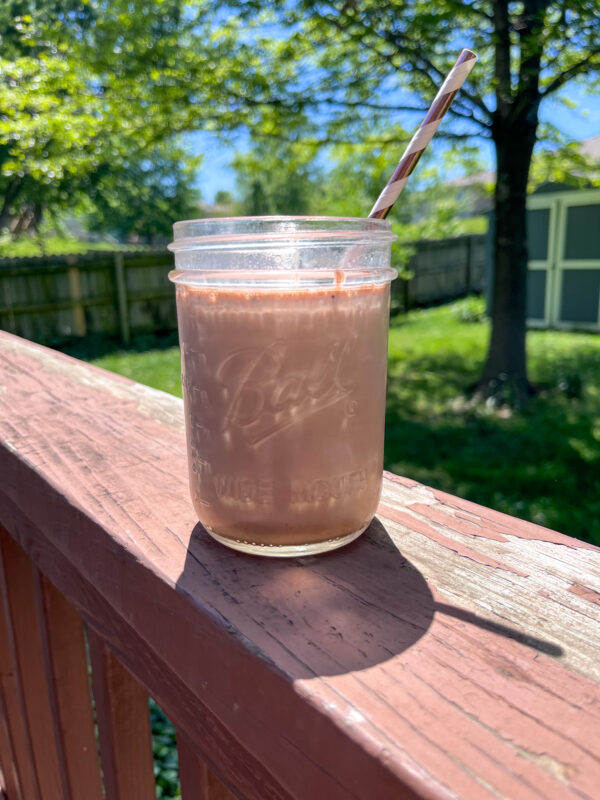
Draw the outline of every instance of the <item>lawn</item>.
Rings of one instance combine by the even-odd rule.
[[[389,344],[389,368],[385,468],[521,518],[600,544],[600,335],[551,331],[531,331],[528,335],[530,378],[542,389],[523,412],[512,414],[486,407],[470,408],[462,401],[462,390],[476,379],[482,365],[489,328],[483,319],[481,301],[471,298],[431,309],[414,311],[392,319]],[[181,396],[179,354],[176,348],[138,353],[118,353],[95,360],[96,364],[152,386]]]
[[[39,235],[24,235],[14,238],[10,235],[0,235],[0,258],[18,258],[83,253],[95,250],[123,251],[132,250],[140,250],[140,246],[126,245],[107,242],[87,242],[68,235],[49,234],[43,233]]]

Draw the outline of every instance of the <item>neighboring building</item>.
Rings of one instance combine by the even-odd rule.
[[[486,214],[493,209],[493,188],[496,178],[496,172],[492,170],[486,170],[447,181],[444,185],[456,188],[457,200],[463,210],[464,216],[475,216]]]
[[[465,216],[474,216],[490,212],[493,208],[493,195],[492,190],[496,180],[496,170],[487,170],[446,181],[445,185],[457,188],[457,198],[464,211]],[[600,135],[581,141],[580,154],[592,160],[600,162]],[[557,184],[550,184],[546,190],[546,184],[536,189],[536,193],[542,191],[556,191]],[[564,189],[568,190],[570,186],[565,185]]]
[[[600,332],[600,189],[583,190],[558,184],[545,184],[528,198],[527,207],[528,249],[529,253],[527,284],[527,322],[533,327],[578,328]],[[493,282],[493,263],[491,241],[494,218],[491,214],[487,249],[486,290],[489,307]]]
[[[210,204],[202,201],[198,203],[199,214],[199,218],[208,218],[227,217],[235,215],[235,210],[234,203],[216,203]]]
[[[585,156],[594,160],[600,161],[600,135],[598,135],[582,142],[580,152]]]

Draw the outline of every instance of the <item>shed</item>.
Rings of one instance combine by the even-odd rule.
[[[578,189],[560,184],[545,184],[527,198],[527,217],[529,257],[527,280],[527,324],[532,327],[548,327],[600,331],[600,189]],[[493,243],[494,215],[491,211],[486,250],[486,292],[489,312],[493,287]]]

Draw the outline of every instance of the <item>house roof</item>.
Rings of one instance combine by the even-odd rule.
[[[582,142],[580,150],[582,154],[588,157],[600,159],[600,135],[592,137]]]
[[[496,170],[486,170],[475,173],[450,180],[444,183],[447,185],[458,187],[463,187],[480,184],[494,183],[496,178]]]

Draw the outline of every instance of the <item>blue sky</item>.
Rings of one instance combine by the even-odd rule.
[[[187,141],[191,151],[204,154],[203,164],[199,173],[197,183],[205,202],[212,202],[215,194],[219,189],[230,191],[235,191],[235,174],[230,164],[236,149],[244,150],[247,145],[247,137],[240,133],[235,145],[220,142],[214,133],[198,132],[187,136]],[[585,92],[581,86],[569,86],[567,94],[569,98],[578,104],[575,110],[569,109],[556,99],[549,99],[542,105],[540,115],[542,120],[552,123],[571,139],[575,141],[583,140],[600,134],[600,103],[598,97]],[[491,144],[482,140],[481,154],[488,168],[494,168],[494,156]],[[408,119],[407,125],[412,121]],[[402,155],[399,151],[398,158]]]

